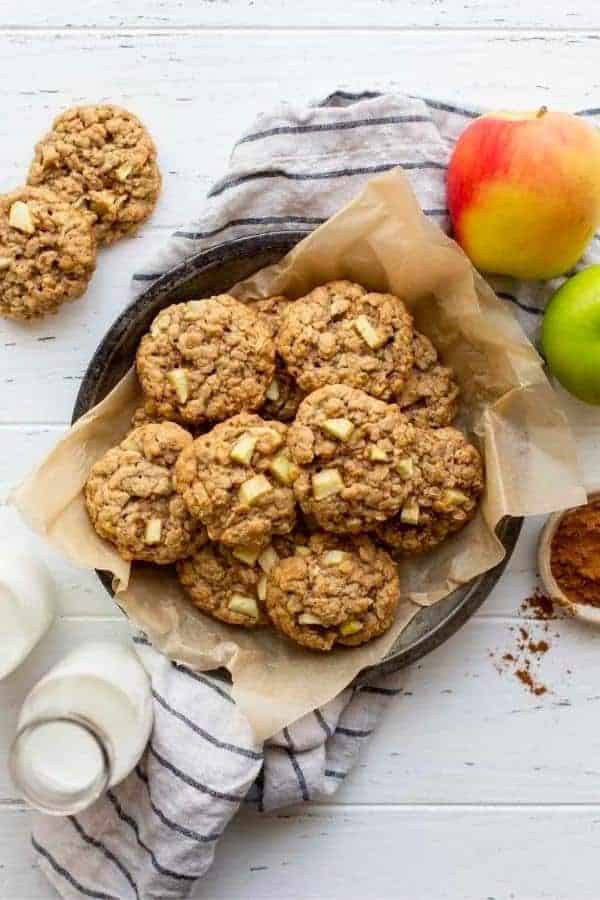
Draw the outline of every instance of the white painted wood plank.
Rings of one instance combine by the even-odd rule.
[[[540,516],[526,522],[507,571],[484,605],[479,615],[488,616],[513,616],[518,614],[521,602],[532,593],[535,585],[537,538],[544,519]],[[0,502],[7,499],[10,491],[40,462],[59,438],[66,426],[24,426],[0,427],[0,438],[3,448],[3,465],[0,474]],[[92,573],[77,569],[47,548],[41,540],[29,536],[36,549],[48,562],[60,586],[60,609],[63,614],[86,615],[108,615],[115,608]],[[0,507],[0,536],[29,535],[14,510]],[[594,444],[591,436],[584,441]],[[590,459],[599,458],[591,452]]]
[[[60,615],[91,616],[103,616],[118,615],[116,608],[92,572],[76,568],[47,546],[44,541],[31,534],[13,509],[0,506],[0,539],[12,540],[17,538],[31,545],[35,552],[45,559],[59,588],[58,595],[58,607]],[[505,617],[528,616],[528,611],[520,611],[520,605],[534,590],[536,583],[536,559],[535,554],[538,534],[542,519],[535,519],[525,524],[522,535],[507,570],[477,615],[481,617]],[[27,471],[23,466],[19,478]]]
[[[591,2],[557,10],[545,0],[523,6],[507,0],[488,6],[481,2],[375,3],[359,0],[331,5],[268,0],[175,4],[157,0],[130,0],[124,12],[114,0],[67,0],[42,11],[32,0],[5,0],[0,11],[0,28],[12,19],[25,26],[74,26],[195,27],[193,33],[0,34],[0,71],[9,73],[2,86],[0,191],[22,179],[32,143],[60,106],[105,96],[139,111],[157,137],[166,178],[165,196],[151,225],[139,237],[103,254],[92,292],[59,316],[31,329],[0,324],[0,422],[22,422],[25,428],[1,428],[0,497],[50,445],[58,431],[25,424],[66,421],[85,365],[102,332],[126,302],[129,274],[164,238],[164,230],[192,217],[208,184],[220,174],[231,143],[256,112],[279,99],[282,71],[290,99],[322,95],[333,88],[331,72],[346,88],[390,87],[470,102],[533,104],[549,97],[565,107],[593,106],[598,84],[594,38],[575,33],[540,36],[539,30],[555,27],[588,28],[596,24]],[[598,635],[567,621],[551,626],[561,634],[543,662],[543,678],[555,693],[531,699],[511,674],[497,675],[487,653],[514,649],[508,621],[495,617],[513,614],[533,583],[536,521],[528,525],[507,574],[478,617],[441,649],[407,673],[404,691],[333,807],[259,821],[245,813],[224,840],[215,868],[201,886],[198,897],[296,897],[301,884],[304,897],[413,896],[421,898],[546,897],[569,900],[598,896],[594,875],[600,811],[582,805],[595,798],[598,748],[593,725],[597,695],[594,678]],[[0,687],[0,897],[4,900],[55,897],[32,862],[25,814],[1,803],[15,794],[6,781],[4,756],[20,703],[34,680],[72,645],[86,637],[125,636],[124,622],[87,619],[59,622],[24,668]],[[61,612],[112,616],[114,608],[91,573],[81,573],[50,557],[61,585]],[[536,26],[529,34],[418,33],[356,34],[270,32],[294,26],[494,27],[494,16],[513,27]],[[568,414],[581,426],[581,455],[590,479],[597,473],[598,445],[589,408],[576,405]],[[550,803],[582,806],[464,807],[464,803]],[[12,513],[0,510],[0,526],[13,530]],[[49,92],[38,92],[41,65]],[[201,31],[221,26],[231,30],[220,34]],[[422,864],[435,853],[435,867]],[[121,89],[112,83],[117,70]]]
[[[539,626],[527,626],[534,640],[544,636],[552,646],[540,664],[538,676],[549,692],[537,698],[527,692],[512,672],[497,673],[490,651],[498,659],[505,651],[515,651],[516,638],[507,621],[474,619],[447,643],[406,672],[402,695],[395,700],[372,740],[367,741],[363,758],[335,799],[341,804],[364,803],[394,804],[405,803],[583,803],[595,800],[599,777],[600,734],[595,726],[600,695],[596,676],[600,634],[571,621],[552,622],[548,633]],[[22,668],[0,684],[0,798],[17,799],[17,793],[8,780],[4,762],[22,700],[36,679],[69,648],[86,639],[119,638],[126,636],[125,622],[87,619],[60,621]]]
[[[28,425],[4,426],[0,424],[0,438],[3,448],[2,468],[0,472],[0,502],[8,500],[11,489],[39,464],[67,429],[69,425]],[[589,487],[600,474],[600,430],[593,426],[589,429],[575,429],[574,432],[580,464],[583,470],[586,483]],[[534,572],[536,566],[535,554],[538,533],[545,521],[545,517],[530,517],[524,524],[520,539],[510,564],[510,570],[514,573]],[[594,414],[593,407],[588,407],[590,414]]]
[[[271,815],[264,823],[248,813],[234,823],[231,834],[225,838],[215,866],[196,893],[197,898],[224,897],[295,898],[299,896],[315,898],[387,898],[410,897],[425,900],[479,900],[483,897],[525,897],[531,900],[549,896],[555,900],[582,900],[598,896],[592,873],[596,870],[598,829],[597,810],[484,810],[452,808],[436,810],[314,810],[300,818],[284,819]]]
[[[599,807],[476,808],[459,806],[442,808],[348,809],[310,807],[304,810],[263,816],[244,810],[233,821],[218,848],[214,866],[192,891],[193,898],[283,900],[313,900],[417,898],[421,900],[481,900],[485,898],[526,898],[530,900],[597,900],[597,850],[600,827]],[[20,809],[0,813],[1,896],[7,900],[54,900],[57,896],[38,868],[30,843],[29,815]]]
[[[596,10],[591,0],[574,1],[558,6],[550,0],[534,0],[526,5],[514,0],[498,0],[492,4],[477,0],[468,3],[463,0],[356,0],[325,4],[312,0],[299,4],[291,0],[201,0],[191,3],[162,0],[128,0],[126,5],[116,0],[66,0],[42,9],[35,0],[4,0],[1,22],[7,25],[43,27],[135,27],[142,28],[185,27],[322,28],[451,28],[463,27],[474,28],[539,27],[543,29],[558,28],[591,28],[598,25]]]
[[[20,518],[16,510],[6,504],[11,490],[40,462],[59,438],[66,426],[50,427],[23,426],[16,428],[0,426],[0,442],[2,446],[2,464],[0,468],[0,546],[6,548],[15,542],[29,548],[48,565],[56,586],[57,615],[121,617],[120,612],[99,581],[94,572],[77,568],[53,550],[40,538],[30,532]]]
[[[2,466],[0,470],[0,504],[8,501],[11,490],[42,460],[64,433],[67,429],[67,425],[51,426],[20,425],[15,427],[5,426],[0,426],[0,440],[2,447]],[[8,534],[12,523],[12,518],[4,529]]]
[[[41,539],[31,533],[22,522],[14,509],[0,505],[0,544],[3,553],[15,545],[25,548],[37,557],[45,561],[53,578],[56,588],[57,615],[105,617],[121,618],[121,613],[98,579],[94,572],[77,568],[54,551]]]
[[[69,421],[83,375],[98,344],[113,321],[130,301],[129,288],[130,276],[137,266],[152,256],[153,248],[161,247],[167,236],[167,232],[151,231],[144,236],[116,246],[110,255],[105,251],[100,254],[97,270],[90,288],[84,297],[63,307],[57,315],[31,325],[23,325],[0,318],[0,422],[20,422],[65,423]],[[52,433],[46,432],[47,445],[52,444]],[[3,466],[0,483],[6,484]]]
[[[551,647],[538,663],[532,661],[532,674],[549,692],[537,697],[528,692],[515,675],[514,666],[499,673],[494,665],[507,651],[518,655],[516,630],[510,622],[473,619],[443,646],[406,671],[405,694],[395,702],[384,722],[367,746],[359,767],[339,797],[339,801],[394,803],[460,802],[481,803],[550,803],[593,802],[600,771],[597,764],[600,736],[595,726],[596,707],[600,699],[597,683],[597,660],[600,647],[600,632],[566,619],[550,623],[547,632],[541,624],[524,623],[532,640],[546,639]]]
[[[258,111],[276,104],[282,97],[281,72],[285,71],[285,97],[302,99],[326,94],[337,83],[360,89],[368,85],[453,97],[460,102],[484,100],[491,104],[534,104],[551,96],[556,105],[581,106],[593,104],[600,79],[595,59],[596,41],[584,34],[550,34],[541,42],[535,34],[462,32],[459,40],[455,34],[374,33],[367,41],[355,33],[293,33],[241,32],[120,35],[97,33],[48,35],[35,33],[0,34],[0,71],[11,72],[3,87],[3,116],[0,120],[0,189],[7,189],[23,177],[31,146],[58,109],[75,102],[109,98],[139,111],[157,138],[166,175],[164,197],[154,222],[162,226],[187,221],[201,206],[206,187],[223,169],[231,144]],[[130,275],[163,241],[162,233],[150,227],[135,238],[100,254],[98,269],[88,294],[53,317],[30,327],[0,321],[0,422],[67,421],[85,365],[102,334],[127,301]],[[46,87],[40,93],[38,71],[43,60]],[[44,353],[44,377],[39,379],[40,347]],[[523,72],[532,74],[528,86],[523,89]],[[402,62],[400,67],[390,67],[390,58]],[[252,77],[248,78],[248,60],[252,60]],[[55,338],[42,345],[37,338]]]
[[[494,616],[510,617],[521,615],[520,604],[535,590],[537,565],[536,557],[538,536],[544,521],[544,517],[535,517],[525,522],[520,538],[505,574],[477,615],[485,617]],[[63,432],[65,426],[0,426],[0,438],[3,448],[3,464],[0,473],[0,502],[8,497],[10,489],[21,481],[43,458]],[[42,542],[31,537],[38,552],[47,559],[57,581],[61,586],[59,601],[61,613],[76,615],[111,615],[114,611],[114,606],[92,573],[77,569],[48,549]],[[600,457],[598,445],[600,441],[597,430],[578,430],[578,445],[590,485],[597,477]],[[12,536],[16,533],[26,533],[25,527],[19,523],[17,515],[13,510],[0,507],[0,535]]]

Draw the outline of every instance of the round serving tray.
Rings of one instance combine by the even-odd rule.
[[[102,400],[133,364],[138,343],[158,312],[168,305],[194,298],[227,292],[234,284],[278,260],[306,235],[306,231],[292,230],[267,233],[224,242],[193,255],[155,281],[117,318],[100,343],[89,365],[80,388],[73,413],[73,422]],[[500,577],[512,554],[520,532],[522,518],[507,518],[500,523],[496,532],[506,549],[506,556],[499,565],[458,589],[439,603],[421,610],[402,633],[388,654],[378,665],[361,671],[358,681],[364,681],[378,674],[387,674],[419,659],[447,640],[467,621],[484,601]],[[111,594],[110,579],[106,573],[98,572],[101,581]]]

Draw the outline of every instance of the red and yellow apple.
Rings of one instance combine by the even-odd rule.
[[[546,279],[565,273],[578,261],[600,222],[600,133],[582,119],[565,113],[551,112],[544,107],[534,113],[497,112],[484,115],[473,121],[460,136],[452,156],[447,175],[448,205],[456,239],[476,267],[484,271],[529,279]]]

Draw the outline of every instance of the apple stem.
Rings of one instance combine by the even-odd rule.
[[[548,110],[547,106],[543,105],[538,110],[536,114],[536,118],[542,118],[548,111]]]

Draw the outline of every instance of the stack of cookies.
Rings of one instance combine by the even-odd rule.
[[[130,433],[93,466],[86,487],[87,510],[99,535],[113,544],[124,559],[175,565],[179,580],[193,603],[212,617],[242,627],[273,626],[300,645],[319,650],[364,643],[390,628],[400,596],[397,566],[406,556],[428,552],[473,518],[484,483],[481,456],[451,424],[457,413],[459,391],[452,370],[440,364],[433,344],[417,331],[401,298],[367,291],[359,285],[340,280],[321,286],[296,301],[277,296],[243,304],[227,294],[173,305],[158,314],[137,352],[137,372],[145,400],[134,416]]]
[[[15,320],[31,320],[56,311],[66,301],[74,299],[84,294],[95,268],[97,245],[106,245],[134,232],[152,213],[160,191],[161,179],[156,160],[156,148],[144,125],[132,114],[113,105],[74,107],[58,116],[48,134],[37,144],[26,186],[0,197],[0,314]]]

